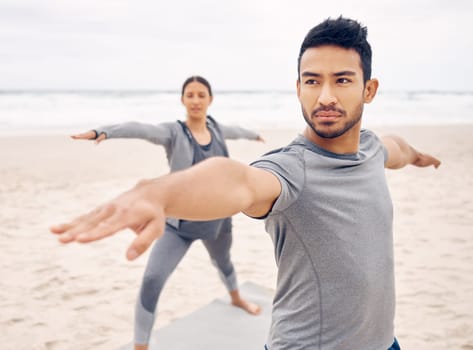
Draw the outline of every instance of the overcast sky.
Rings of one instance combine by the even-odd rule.
[[[216,90],[291,90],[295,87],[297,54],[302,40],[309,29],[327,17],[337,17],[341,14],[358,20],[368,26],[368,37],[373,49],[373,72],[384,90],[414,90],[473,91],[473,0],[331,0],[327,1],[313,0],[149,0],[0,0],[0,89],[178,89],[188,75],[199,74],[208,78]]]

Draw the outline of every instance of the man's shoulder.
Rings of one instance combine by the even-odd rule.
[[[380,147],[384,147],[381,140],[376,133],[368,129],[362,129],[360,132],[360,149],[363,150],[374,148],[376,149]]]
[[[285,156],[303,153],[304,150],[307,149],[307,140],[301,135],[299,135],[291,142],[287,145],[286,146],[275,149],[264,154],[263,157],[266,156],[279,154]]]
[[[375,132],[369,129],[361,129],[360,132],[360,142],[371,140],[369,141],[379,141],[379,139]]]
[[[262,164],[267,164],[269,163],[276,164],[283,167],[290,167],[298,163],[303,163],[303,153],[305,149],[305,145],[301,142],[296,139],[288,145],[284,147],[278,148],[270,151],[264,154],[258,159],[251,164],[257,166],[265,166]]]

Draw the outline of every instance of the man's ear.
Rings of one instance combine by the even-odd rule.
[[[378,87],[379,83],[377,79],[371,79],[366,82],[364,90],[364,103],[370,103],[374,98],[377,92]]]
[[[300,91],[301,83],[299,79],[297,79],[296,84],[297,97],[299,98],[300,101]]]

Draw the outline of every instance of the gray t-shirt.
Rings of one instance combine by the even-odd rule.
[[[386,350],[393,343],[395,298],[392,227],[392,204],[385,178],[384,165],[387,154],[385,148],[375,134],[366,130],[361,130],[359,153],[341,155],[332,153],[321,148],[300,135],[288,146],[265,155],[251,165],[273,172],[280,181],[283,190],[266,218],[266,230],[272,237],[278,271],[277,287],[273,303],[272,322],[268,342],[269,350]]]

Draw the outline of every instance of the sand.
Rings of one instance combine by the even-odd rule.
[[[0,265],[0,337],[3,350],[53,350],[115,349],[129,342],[132,336],[134,304],[147,255],[134,262],[125,260],[125,250],[133,234],[125,231],[107,240],[87,245],[61,245],[48,231],[49,226],[79,214],[131,187],[142,177],[150,178],[168,172],[163,148],[138,140],[109,140],[97,146],[85,141],[73,141],[64,134],[0,136],[0,247],[2,254]],[[395,246],[397,295],[396,334],[403,348],[420,350],[473,349],[473,137],[473,125],[456,126],[379,128],[378,133],[393,132],[403,136],[416,146],[440,157],[444,163],[438,170],[412,168],[387,172],[395,209]],[[196,243],[171,277],[161,297],[156,327],[164,325],[193,311],[226,292],[200,243]],[[252,281],[269,288],[274,288],[276,272],[271,241],[266,233],[262,222],[237,214],[234,223],[234,243],[232,254],[240,282]],[[298,130],[262,130],[267,142],[263,144],[246,141],[230,141],[229,146],[233,158],[248,162],[264,152],[287,143],[297,134]]]

